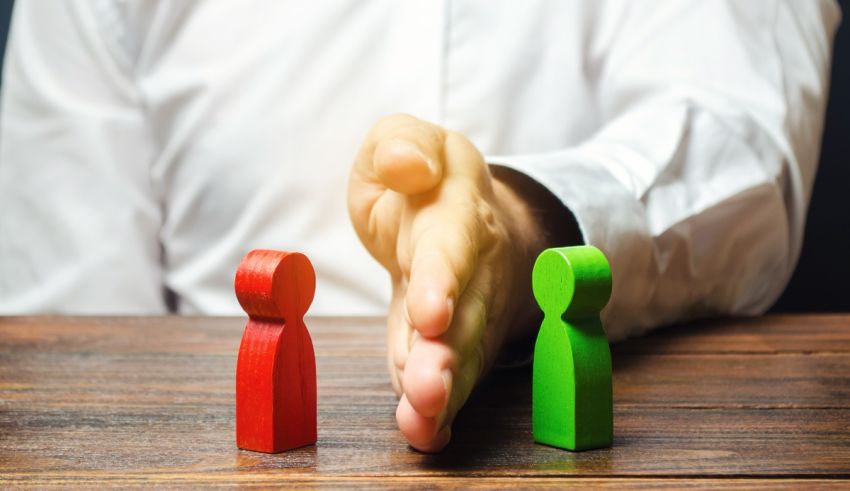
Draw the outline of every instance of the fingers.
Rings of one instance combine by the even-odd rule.
[[[480,349],[487,320],[486,315],[488,307],[484,296],[475,285],[467,291],[460,302],[456,317],[450,329],[438,338],[419,338],[408,354],[402,378],[402,387],[410,388],[408,398],[417,411],[426,416],[436,416],[445,411],[454,392],[460,391],[465,398],[473,385],[462,384],[458,385],[456,380],[469,360],[476,355],[475,351]],[[481,281],[487,281],[486,274],[481,276]],[[472,382],[478,377],[476,372]]]
[[[387,351],[388,366],[392,384],[397,396],[401,395],[403,391],[402,382],[402,376],[408,357],[411,341],[411,334],[416,331],[411,328],[404,312],[403,298],[398,297],[398,291],[404,291],[397,283],[394,287],[394,293],[388,314]]]
[[[404,271],[406,259],[410,257],[409,282],[405,299],[405,305],[412,326],[424,336],[433,337],[441,335],[450,325],[458,297],[463,291],[473,273],[482,239],[479,235],[478,217],[467,199],[460,198],[448,199],[418,210],[411,224],[410,238],[406,241],[400,241],[397,255]]]
[[[425,452],[436,452],[441,450],[449,441],[451,437],[451,426],[458,412],[471,394],[473,388],[481,373],[481,351],[476,349],[456,373],[451,382],[451,392],[444,410],[433,416],[425,415],[411,401],[411,396],[417,392],[412,390],[405,392],[400,401],[396,413],[397,422],[400,430],[411,445],[418,450]]]
[[[375,174],[386,187],[405,195],[414,195],[423,193],[438,185],[442,177],[442,168],[440,155],[442,151],[442,141],[439,135],[433,135],[437,130],[427,127],[413,129],[408,127],[381,141],[376,148],[373,159]]]
[[[440,336],[450,325],[458,297],[464,290],[476,266],[479,250],[487,246],[490,240],[488,225],[492,218],[489,206],[481,196],[489,191],[487,187],[480,184],[481,176],[486,176],[486,168],[480,153],[464,138],[449,132],[446,141],[445,163],[446,173],[437,197],[426,196],[408,201],[414,217],[410,222],[409,242],[399,242],[398,258],[404,271],[404,261],[410,256],[410,279],[405,302],[412,326],[425,337]],[[408,246],[412,251],[403,249]]]
[[[487,320],[483,291],[489,291],[491,284],[482,289],[479,279],[490,283],[479,262],[499,241],[492,209],[493,190],[484,158],[467,139],[460,135],[406,115],[396,115],[381,120],[369,133],[355,162],[349,185],[349,209],[356,231],[371,253],[389,270],[394,281],[394,296],[390,319],[389,347],[392,354],[388,359],[395,389],[403,394],[397,413],[400,428],[414,447],[424,451],[439,451],[451,436],[450,423],[471,392],[482,370],[483,362],[482,334]],[[474,273],[477,289],[468,286]]]
[[[492,217],[483,197],[492,191],[483,158],[474,146],[464,137],[408,115],[395,115],[383,119],[369,132],[356,163],[351,183],[362,181],[360,188],[353,184],[349,196],[352,219],[361,238],[376,258],[392,272],[399,272],[410,278],[405,306],[411,325],[425,337],[435,337],[446,331],[451,321],[458,296],[463,290],[474,268],[477,252],[486,238],[481,236]],[[351,196],[367,194],[363,189],[388,189],[392,191],[375,198],[370,208],[355,202]]]
[[[402,376],[402,385],[410,389],[407,398],[413,408],[421,415],[427,417],[435,417],[445,410],[452,391],[454,373],[457,369],[459,358],[458,353],[445,344],[422,337],[414,346]]]
[[[445,131],[439,127],[407,115],[400,114],[384,118],[375,125],[366,137],[356,158],[350,177],[348,191],[348,209],[352,223],[357,234],[371,254],[392,273],[398,273],[398,265],[394,256],[402,212],[406,205],[408,196],[420,194],[439,186],[443,175],[443,158]]]
[[[421,194],[434,189],[442,182],[445,176],[461,179],[473,179],[473,185],[489,186],[488,171],[479,152],[467,139],[460,135],[406,114],[396,114],[382,119],[370,130],[356,157],[349,185],[349,207],[353,217],[362,214],[364,204],[360,198],[364,196],[371,198],[370,206],[386,188],[408,196]]]
[[[396,411],[396,420],[401,431],[412,447],[420,451],[430,453],[439,452],[447,445],[451,437],[451,429],[449,425],[439,429],[435,418],[423,417],[414,410],[405,396],[402,396]]]

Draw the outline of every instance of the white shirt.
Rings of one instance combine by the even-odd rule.
[[[712,314],[756,314],[768,308],[784,288],[798,257],[819,150],[833,36],[841,14],[832,1],[424,1],[242,1],[154,2],[139,0],[16,2],[4,74],[0,128],[0,313],[164,313],[164,287],[175,292],[180,313],[240,314],[232,288],[235,267],[249,248],[303,250],[314,262],[319,284],[311,314],[384,314],[390,293],[388,277],[360,245],[349,222],[345,202],[347,174],[361,139],[380,116],[403,111],[465,133],[493,162],[511,166],[548,187],[575,214],[586,242],[602,248],[611,262],[615,284],[605,321],[610,338],[619,339],[661,324]]]

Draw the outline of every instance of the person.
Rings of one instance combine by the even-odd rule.
[[[535,332],[539,319],[530,288],[530,265],[544,247],[586,243],[602,248],[611,262],[615,286],[603,319],[610,339],[619,340],[664,324],[717,314],[754,315],[765,311],[780,294],[797,261],[819,151],[832,41],[841,13],[833,1],[608,1],[282,2],[151,2],[136,0],[40,2],[19,0],[15,6],[4,73],[0,127],[0,312],[241,314],[231,289],[236,264],[250,248],[301,250],[313,259],[319,279],[313,314],[357,315],[387,313],[389,371],[400,400],[396,416],[401,433],[420,451],[439,451],[450,439],[453,419],[482,375],[505,353]]]

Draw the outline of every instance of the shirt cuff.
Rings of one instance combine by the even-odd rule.
[[[606,254],[612,269],[612,293],[610,301],[602,313],[603,324],[610,341],[615,341],[644,332],[651,327],[651,319],[641,319],[641,305],[646,305],[651,293],[652,284],[644,284],[645,291],[631,291],[639,281],[627,281],[627,275],[634,279],[651,277],[650,271],[652,247],[643,206],[605,167],[573,150],[538,155],[494,156],[486,158],[489,163],[505,166],[528,176],[552,192],[573,214],[585,243],[596,246]]]

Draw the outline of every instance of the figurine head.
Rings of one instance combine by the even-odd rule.
[[[289,320],[302,318],[311,304],[314,297],[316,280],[315,272],[309,259],[302,253],[258,249],[250,251],[244,258],[237,269],[235,280],[236,296],[241,306],[250,317],[254,317]]]
[[[546,315],[553,315],[561,317],[583,317],[597,315],[607,303],[610,297],[612,285],[611,269],[605,255],[594,246],[574,246],[576,247],[553,248],[545,250],[539,255],[535,263],[532,275],[533,292],[537,302]]]

